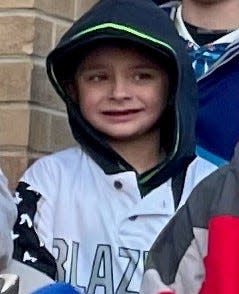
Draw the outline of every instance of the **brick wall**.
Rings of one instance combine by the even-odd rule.
[[[75,144],[70,132],[63,103],[57,96],[46,77],[45,66],[45,58],[47,54],[55,45],[59,37],[69,26],[72,22],[92,5],[97,0],[0,0],[0,164],[8,178],[10,187],[14,188],[19,177],[22,173],[36,158],[56,150]]]

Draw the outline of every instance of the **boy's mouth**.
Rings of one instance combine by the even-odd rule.
[[[142,109],[127,109],[125,110],[113,110],[105,111],[101,112],[105,115],[112,116],[124,116],[132,114],[138,113],[142,111]]]

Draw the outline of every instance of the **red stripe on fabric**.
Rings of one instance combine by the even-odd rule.
[[[199,294],[239,294],[239,217],[227,215],[222,216],[215,216],[210,220],[208,229],[209,233],[208,240],[208,253],[204,260],[206,272],[205,279]]]

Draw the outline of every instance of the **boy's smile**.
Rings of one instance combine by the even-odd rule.
[[[78,101],[83,116],[94,128],[103,133],[111,140],[126,140],[135,139],[151,131],[155,132],[153,127],[160,117],[166,105],[168,93],[168,76],[165,70],[155,59],[148,56],[140,50],[132,48],[107,45],[103,45],[91,50],[79,65],[75,78],[75,82],[73,86],[73,98]]]
[[[140,109],[127,109],[123,110],[117,110],[103,111],[102,114],[110,120],[112,120],[112,122],[125,122],[130,120],[141,111],[143,111]]]

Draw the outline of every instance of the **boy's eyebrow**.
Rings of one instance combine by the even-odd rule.
[[[157,64],[136,64],[138,65],[134,65],[130,66],[130,68],[135,69],[151,69],[158,70],[160,66]]]
[[[80,69],[85,70],[91,70],[105,68],[106,66],[106,65],[98,63],[96,64],[83,64],[79,66]]]
[[[79,70],[80,72],[85,71],[98,70],[107,68],[108,66],[104,64],[84,64],[86,65],[81,65],[79,66]],[[161,65],[155,64],[147,64],[142,63],[144,64],[133,64],[129,65],[129,68],[132,69],[149,69],[158,70],[160,66]]]

